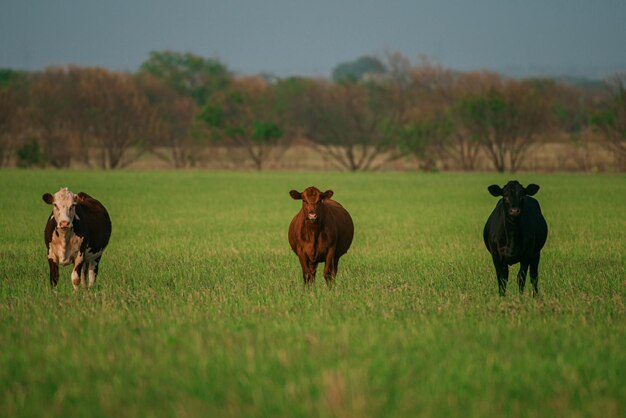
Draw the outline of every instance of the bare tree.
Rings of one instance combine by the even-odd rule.
[[[192,98],[179,93],[155,77],[145,73],[140,73],[136,79],[142,93],[147,99],[147,119],[151,122],[148,127],[150,138],[150,149],[152,153],[171,164],[176,168],[182,168],[193,165],[198,143],[192,136],[192,130],[198,107]],[[159,147],[166,147],[166,152],[161,151]]]
[[[148,108],[146,99],[139,90],[131,75],[124,73],[114,73],[103,69],[95,68],[89,70],[81,80],[77,101],[83,108],[83,117],[90,121],[93,138],[100,151],[100,167],[105,168],[119,168],[127,165],[138,158],[147,149],[148,133],[148,128],[152,122],[153,115],[146,112]]]
[[[358,83],[350,81],[334,84],[321,81],[310,87],[305,94],[302,121],[305,135],[319,152],[330,156],[339,167],[351,171],[377,169],[386,163],[399,158],[405,154],[398,146],[397,128],[401,115],[401,110],[396,100],[397,96],[383,83],[378,82]]]
[[[39,138],[43,145],[43,153],[47,163],[58,168],[66,167],[70,165],[73,153],[70,117],[71,102],[69,99],[69,84],[65,69],[58,67],[49,67],[43,72],[34,74],[29,91],[29,116],[31,120],[35,136]]]
[[[89,84],[93,73],[101,70],[74,66],[67,67],[67,75],[69,84],[67,100],[72,104],[69,107],[67,116],[70,124],[75,145],[74,157],[83,164],[88,167],[92,167],[92,151],[95,147],[96,142],[94,128],[94,122],[91,116],[91,110],[88,102],[84,101],[83,89]]]

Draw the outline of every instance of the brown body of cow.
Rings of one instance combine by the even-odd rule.
[[[323,192],[314,187],[310,187],[301,192],[291,189],[290,194],[293,199],[302,201],[302,208],[293,219],[289,227],[288,238],[292,249],[299,259],[302,269],[304,284],[310,284],[314,282],[318,263],[325,262],[324,277],[328,285],[332,286],[337,270],[340,257],[347,252],[353,239],[354,231],[353,221],[345,208],[337,202],[331,199],[334,191],[330,190]]]
[[[65,187],[53,195],[48,192],[41,197],[47,203],[53,205],[53,211],[46,224],[44,232],[44,238],[48,253],[48,260],[50,271],[50,283],[52,287],[57,285],[59,277],[59,266],[74,265],[71,277],[75,291],[81,284],[91,287],[95,282],[98,272],[98,265],[104,250],[108,243],[111,233],[111,221],[108,213],[101,203],[87,194],[82,192],[75,195]]]

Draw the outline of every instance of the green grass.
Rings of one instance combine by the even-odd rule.
[[[509,175],[385,173],[373,174],[295,173],[25,171],[0,171],[0,382],[0,416],[132,416],[405,417],[409,416],[610,417],[626,416],[626,176],[515,175],[523,183],[536,182],[542,186],[538,196],[550,229],[540,268],[540,299],[518,294],[513,267],[507,297],[498,298],[495,274],[482,240],[482,227],[496,201],[485,188],[492,183],[504,184]],[[43,230],[50,209],[40,197],[63,186],[92,194],[106,204],[113,221],[113,236],[102,261],[96,289],[72,292],[69,268],[63,268],[57,291],[49,290]],[[287,243],[287,226],[300,205],[289,197],[288,190],[312,185],[335,190],[335,198],[351,212],[355,223],[355,239],[349,253],[341,259],[335,288],[329,291],[320,276],[313,289],[303,289],[298,261]]]

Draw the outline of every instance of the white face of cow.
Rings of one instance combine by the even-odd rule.
[[[66,188],[63,188],[53,195],[47,193],[42,196],[43,200],[47,203],[53,205],[53,216],[57,224],[57,228],[64,230],[68,230],[73,228],[73,222],[76,217],[76,213],[75,209],[76,203],[76,196]]]

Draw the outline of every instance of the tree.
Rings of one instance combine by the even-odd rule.
[[[419,65],[412,67],[403,62],[402,58],[395,55],[390,56],[389,68],[393,68],[394,78],[402,80],[408,104],[405,119],[409,122],[411,137],[407,139],[411,145],[411,153],[416,156],[423,166],[428,169],[434,169],[437,161],[451,158],[458,161],[464,169],[472,169],[475,160],[476,146],[458,129],[454,129],[456,122],[451,108],[458,91],[457,85],[458,77],[451,71],[433,63],[425,57],[419,57]]]
[[[439,107],[443,108],[452,130],[445,140],[439,144],[438,150],[442,155],[452,158],[463,170],[470,171],[475,169],[480,154],[481,146],[480,138],[468,126],[463,110],[464,98],[478,96],[490,88],[499,86],[501,76],[487,71],[473,72],[455,75],[449,70],[427,65],[420,73],[421,84],[433,88],[439,98]],[[432,103],[437,103],[437,100],[431,100]]]
[[[39,143],[35,138],[31,138],[30,142],[24,143],[21,147],[17,149],[16,153],[17,157],[17,167],[28,168],[35,166],[43,166],[43,160],[39,145]]]
[[[333,81],[340,82],[346,80],[358,81],[362,80],[368,76],[385,74],[386,70],[385,65],[377,58],[369,56],[363,56],[355,60],[338,64],[333,70],[332,75]]]
[[[441,154],[451,157],[456,163],[460,165],[461,169],[467,171],[471,171],[475,169],[477,164],[481,148],[481,143],[476,136],[465,127],[458,119],[454,107],[448,112],[452,130],[446,138],[440,144],[439,150]]]
[[[24,131],[24,114],[26,106],[27,82],[25,73],[10,70],[0,69],[0,167],[6,166],[18,142],[18,132]]]
[[[68,93],[66,100],[72,104],[68,109],[68,119],[76,146],[73,156],[88,167],[92,166],[92,151],[95,147],[97,141],[95,137],[94,124],[91,114],[92,110],[89,103],[84,94],[84,90],[90,83],[90,77],[92,77],[94,72],[101,71],[97,69],[85,68],[70,65],[67,69],[67,76],[69,84]]]
[[[147,113],[151,115],[149,119],[152,123],[148,127],[150,138],[149,146],[153,153],[171,164],[176,168],[183,168],[194,164],[198,141],[193,138],[192,131],[198,107],[192,99],[179,93],[152,75],[145,73],[140,73],[136,79],[140,90],[147,100]],[[165,154],[158,150],[157,147],[168,147],[169,153]]]
[[[181,53],[169,51],[152,51],[148,60],[141,65],[140,72],[150,74],[160,80],[165,84],[180,93],[193,99],[198,106],[204,106],[211,95],[226,88],[230,81],[230,75],[225,65],[214,59],[208,59],[189,53]]]
[[[538,86],[526,81],[520,82],[512,80],[508,80],[483,92],[470,94],[459,101],[456,107],[457,115],[461,124],[461,128],[467,130],[470,136],[477,140],[490,157],[493,164],[498,172],[502,172],[509,168],[512,172],[518,169],[530,147],[537,141],[539,134],[547,128],[550,114],[550,98],[542,94]]]
[[[314,148],[324,155],[330,156],[339,167],[352,171],[376,169],[388,162],[400,158],[404,153],[398,145],[397,126],[402,115],[395,92],[388,84],[375,82],[359,83],[348,81],[337,84],[326,83],[321,81],[310,86],[304,95],[305,101],[301,120],[305,136],[310,140]]]
[[[281,103],[278,99],[276,90],[264,80],[258,77],[249,77],[236,80],[229,89],[214,94],[198,116],[211,130],[211,137],[214,141],[238,148],[243,150],[254,165],[257,170],[261,170],[269,160],[280,158],[292,141],[292,137],[286,134],[282,127],[281,114]]]
[[[148,147],[149,128],[154,121],[154,114],[150,113],[146,97],[140,91],[131,74],[110,72],[104,69],[94,68],[86,71],[77,90],[77,104],[82,110],[82,116],[88,120],[91,126],[91,134],[100,152],[100,167],[113,169],[122,167],[137,159]],[[131,149],[135,151],[134,155],[130,155]]]
[[[591,106],[584,94],[580,91],[568,85],[558,85],[556,91],[552,111],[555,117],[555,121],[560,129],[573,140],[576,140],[589,125],[589,115]]]
[[[607,100],[602,104],[601,108],[592,115],[591,123],[603,136],[605,146],[615,154],[617,162],[618,168],[623,171],[626,167],[626,73],[614,75],[606,80],[606,84],[609,95]]]
[[[401,146],[408,152],[417,158],[422,168],[426,170],[434,170],[436,167],[436,156],[441,153],[442,146],[447,143],[452,132],[452,128],[451,121],[444,112],[433,117],[412,121],[399,127],[399,131],[397,135],[401,138]]]
[[[49,67],[45,71],[34,74],[29,91],[29,115],[35,135],[43,143],[43,155],[46,163],[58,168],[66,167],[70,165],[73,153],[71,117],[69,116],[72,105],[70,98],[70,86],[65,69],[60,67]]]

